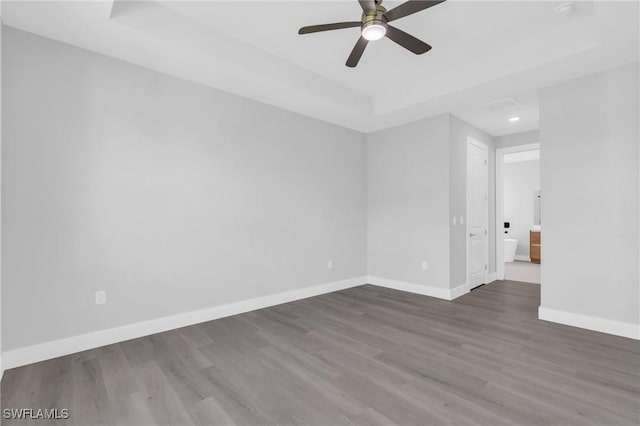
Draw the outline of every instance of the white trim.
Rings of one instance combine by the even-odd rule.
[[[515,260],[529,262],[531,262],[531,260],[529,256],[525,255],[515,255]]]
[[[368,284],[379,286],[393,289],[442,299],[447,300],[451,300],[451,289],[408,282],[399,281],[378,277],[370,276],[366,278]]]
[[[368,284],[422,295],[450,301],[459,298],[470,291],[468,282],[454,288],[450,289],[428,285],[414,283],[394,280],[380,277],[369,276],[367,279]]]
[[[465,150],[466,172],[465,187],[466,193],[465,197],[466,209],[465,213],[467,218],[465,228],[466,272],[467,287],[471,290],[470,278],[469,255],[469,241],[470,237],[469,222],[469,187],[468,183],[469,163],[469,145],[474,145],[486,151],[486,183],[485,206],[486,210],[484,227],[486,233],[484,243],[485,243],[484,258],[485,269],[484,274],[484,284],[488,283],[489,243],[488,229],[489,213],[489,170],[488,163],[489,149],[488,145],[471,137],[467,137],[466,152]]]
[[[450,290],[450,300],[454,300],[461,296],[470,292],[471,290],[468,283],[464,283],[466,284],[461,285]],[[492,272],[487,275],[487,283],[484,284],[489,284],[497,280],[497,272]]]
[[[4,368],[8,369],[78,352],[170,330],[276,305],[367,284],[367,277],[363,276],[355,278],[312,286],[247,300],[145,321],[70,337],[3,352]]]
[[[448,300],[454,300],[466,294],[470,291],[468,283],[459,286],[451,289],[450,292],[450,299]]]
[[[0,383],[1,381],[3,376],[4,370],[2,362],[2,356],[0,353]]]
[[[596,331],[633,339],[640,340],[640,325],[580,314],[573,313],[544,307],[540,306],[538,310],[538,319],[572,326]]]
[[[540,149],[532,149],[534,150],[529,150],[512,153],[508,153],[504,158],[504,164],[511,164],[521,162],[536,160],[540,159]]]
[[[503,165],[504,163],[503,158],[504,154],[509,153],[532,150],[536,149],[540,149],[540,143],[527,144],[496,149],[495,170],[495,185],[496,205],[495,214],[496,224],[495,228],[496,234],[496,272],[499,280],[504,280],[504,245],[499,243],[504,237],[504,198]]]

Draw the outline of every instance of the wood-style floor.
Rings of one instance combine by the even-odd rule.
[[[451,302],[368,285],[154,335],[6,371],[2,383],[2,408],[69,408],[71,418],[58,424],[91,425],[192,425],[348,425],[352,424],[455,425],[638,425],[640,420],[640,342],[537,320],[539,285],[498,280]],[[24,422],[4,420],[3,425],[53,423],[40,420]]]

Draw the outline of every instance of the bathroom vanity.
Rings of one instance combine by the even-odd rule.
[[[541,232],[536,230],[530,230],[530,256],[531,262],[539,264],[541,261]]]

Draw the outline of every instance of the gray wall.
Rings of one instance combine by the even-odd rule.
[[[4,369],[2,359],[2,352],[3,348],[2,343],[2,276],[2,244],[0,244],[0,377],[1,379]],[[1,8],[2,6],[0,1],[0,99],[1,101],[2,97],[2,37]],[[0,119],[0,191],[1,193],[2,179],[2,120]],[[0,243],[2,239],[2,221],[0,216]],[[2,102],[0,101],[0,117],[2,114]],[[1,202],[1,196],[0,199],[0,213],[2,209]]]
[[[639,171],[639,71],[637,63],[546,88],[541,91],[540,105],[541,181],[543,199],[541,215],[543,219],[542,246],[542,307],[630,323],[639,323]]]
[[[513,134],[509,135],[499,136],[494,138],[495,146],[496,149],[511,147],[516,146],[536,143],[540,142],[540,138],[538,129],[533,131]]]
[[[535,160],[523,161],[504,164],[503,169],[504,193],[504,222],[510,222],[509,236],[518,239],[517,255],[529,257],[530,253],[530,236],[529,232],[534,224],[534,188],[540,188],[540,160]]]
[[[368,197],[368,271],[371,276],[453,289],[466,283],[466,225],[459,222],[460,215],[466,218],[466,156],[467,138],[471,137],[489,146],[489,272],[495,272],[495,175],[494,171],[495,151],[492,137],[452,115],[447,114],[378,132],[368,135],[367,152]],[[423,260],[428,261],[429,268],[426,272],[420,267]],[[458,218],[456,226],[451,222],[454,215]]]
[[[19,31],[5,28],[3,47],[3,96],[2,219],[5,231],[2,237],[4,350],[126,324],[366,274],[366,147],[364,135]],[[94,291],[107,289],[107,305],[94,305]],[[334,269],[327,269],[327,259],[334,259]]]
[[[372,276],[444,288],[450,288],[449,271],[449,231],[447,226],[449,213],[449,114],[436,117],[385,130],[368,135],[367,151],[368,199],[368,273]],[[428,260],[429,270],[422,270],[421,263]]]
[[[489,176],[488,180],[489,190],[488,199],[489,215],[488,220],[489,252],[488,257],[489,265],[488,269],[490,274],[496,271],[495,256],[495,153],[493,138],[487,134],[479,130],[455,116],[451,116],[450,127],[450,154],[449,159],[450,165],[449,176],[451,197],[450,202],[450,214],[448,219],[450,236],[450,255],[451,259],[450,270],[452,288],[465,284],[467,277],[466,243],[467,245],[466,224],[467,159],[467,138],[471,138],[488,145],[488,164]],[[465,222],[461,225],[459,220],[461,216],[465,218]],[[456,225],[453,225],[453,216],[457,217]]]
[[[537,131],[494,139],[455,117],[443,115],[364,136],[357,133],[5,27],[2,42],[3,69],[2,148],[2,350],[6,350],[154,318],[367,274],[374,276],[444,288],[456,287],[466,281],[465,226],[452,225],[451,216],[466,216],[466,139],[469,135],[489,145],[489,170],[494,170],[494,149],[539,141]],[[637,323],[639,291],[638,64],[543,89],[541,99],[542,186],[545,190],[542,283],[542,307]],[[490,272],[495,271],[494,210],[490,210]],[[108,304],[95,306],[94,291],[107,290]],[[495,177],[490,174],[489,206],[495,206]],[[327,270],[326,260],[333,259],[335,268]],[[422,260],[429,261],[429,270],[421,270]]]

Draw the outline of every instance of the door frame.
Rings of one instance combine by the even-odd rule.
[[[495,228],[496,234],[495,238],[496,244],[496,271],[498,280],[504,280],[504,245],[499,243],[504,237],[504,174],[503,167],[505,154],[534,150],[539,149],[542,157],[542,152],[540,149],[540,142],[534,143],[496,149],[495,170],[495,177],[496,189],[495,187],[496,201],[495,215],[496,221]]]
[[[488,162],[489,158],[489,149],[488,145],[478,140],[471,137],[467,137],[465,163],[465,167],[466,171],[465,175],[466,199],[466,210],[465,235],[466,257],[466,278],[467,288],[470,290],[478,286],[471,287],[470,273],[469,238],[470,231],[469,226],[469,196],[470,192],[468,183],[469,167],[469,146],[474,145],[479,148],[486,151],[487,155],[486,176],[486,186],[485,221],[484,226],[487,232],[485,240],[484,261],[485,265],[487,265],[484,271],[484,284],[488,284],[488,270],[489,248],[489,237],[488,233],[489,215],[489,166]]]

